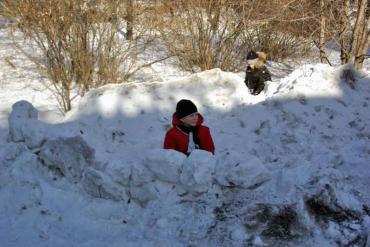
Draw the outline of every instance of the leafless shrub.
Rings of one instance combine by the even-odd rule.
[[[5,0],[0,3],[5,15],[13,20],[15,24],[15,31],[20,30],[24,36],[23,42],[36,49],[30,51],[22,48],[25,44],[20,44],[19,38],[15,43],[29,59],[35,62],[40,71],[48,76],[60,100],[61,105],[66,112],[72,108],[72,91],[76,89],[78,95],[82,95],[89,90],[107,83],[119,83],[124,81],[146,64],[137,65],[137,57],[147,46],[151,40],[146,36],[148,32],[142,28],[137,30],[134,35],[132,28],[127,29],[128,26],[132,27],[134,19],[132,0],[128,6],[122,0],[98,1],[76,0],[67,0],[63,1],[53,0],[36,1],[30,0],[15,1],[11,0]],[[127,19],[127,12],[130,12],[129,25]],[[129,33],[121,30],[129,30]]]
[[[310,47],[304,39],[298,36],[293,35],[289,33],[284,32],[270,24],[261,26],[245,32],[246,45],[254,50],[266,52],[269,56],[268,59],[270,60],[279,61],[289,57],[291,58],[293,57],[302,56],[302,54],[307,54]]]
[[[178,58],[180,64],[184,69],[192,71],[209,69],[217,67],[227,71],[241,70],[245,65],[245,56],[248,50],[252,49],[266,52],[271,60],[280,60],[292,56],[305,54],[310,47],[301,33],[297,31],[300,27],[288,29],[291,24],[297,22],[298,14],[294,11],[298,8],[295,4],[300,1],[289,1],[285,0],[277,1],[257,0],[241,2],[222,0],[201,0],[175,1],[163,0],[157,7],[158,20],[157,27],[166,45],[172,54]]]
[[[301,10],[307,18],[301,19],[292,25],[302,27],[302,33],[306,38],[311,40],[320,51],[320,58],[322,62],[330,62],[326,56],[324,48],[328,45],[336,47],[340,50],[340,56],[342,64],[349,63],[353,63],[356,69],[361,69],[367,53],[370,42],[370,27],[369,2],[366,0],[350,1],[352,0],[342,0],[338,1],[330,0],[296,0]]]
[[[186,1],[163,1],[162,5],[157,6],[157,12],[159,17],[156,24],[162,39],[169,50],[179,61],[180,65],[185,69],[190,71],[205,70],[218,67],[224,70],[234,70],[240,67],[240,59],[244,55],[241,51],[244,45],[241,35],[244,29],[243,21],[234,9],[235,1],[215,0],[211,1],[197,0],[190,0]]]

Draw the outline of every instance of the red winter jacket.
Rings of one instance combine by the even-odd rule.
[[[172,123],[173,127],[167,131],[164,142],[164,149],[173,149],[182,153],[187,154],[189,139],[189,135],[178,128],[177,125],[181,125],[181,122],[174,113],[173,115]],[[210,152],[214,154],[215,149],[213,141],[208,127],[201,125],[205,119],[199,114],[197,125],[198,129],[199,148]]]

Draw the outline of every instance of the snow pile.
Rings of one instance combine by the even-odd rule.
[[[83,188],[91,195],[101,198],[126,201],[128,197],[127,194],[141,203],[145,203],[160,197],[156,190],[155,180],[176,185],[181,188],[179,193],[192,192],[206,193],[212,184],[215,164],[215,160],[213,155],[207,152],[200,150],[193,152],[188,159],[181,153],[171,150],[163,150],[161,149],[149,152],[142,163],[138,166],[133,166],[120,173],[115,174],[107,169],[99,168],[99,164],[95,164],[95,151],[85,142],[81,136],[67,137],[59,137],[55,139],[49,139],[44,135],[39,135],[40,132],[35,132],[30,123],[37,126],[43,127],[42,130],[47,129],[52,130],[54,126],[47,126],[41,123],[37,125],[37,110],[28,102],[22,101],[14,104],[12,113],[9,118],[9,124],[10,128],[9,139],[15,142],[24,142],[29,149],[38,148],[36,154],[38,158],[43,165],[57,173],[60,177],[64,177],[72,183],[76,184],[81,182]],[[117,183],[113,181],[124,181],[121,183]],[[31,145],[36,143],[39,145]]]
[[[47,129],[45,125],[38,120],[38,112],[32,105],[32,104],[26,101],[19,101],[13,105],[13,109],[9,117],[9,133],[8,140],[15,142],[25,142],[28,148],[32,149],[40,146],[45,140],[47,133]]]
[[[0,237],[9,246],[29,243],[39,246],[105,246],[108,240],[114,246],[238,246],[285,246],[289,244],[301,246],[362,246],[368,237],[368,218],[370,214],[369,172],[370,132],[370,78],[365,74],[358,73],[348,66],[334,68],[319,64],[303,66],[281,80],[269,82],[264,92],[256,97],[249,94],[240,75],[214,69],[172,81],[135,84],[109,85],[90,92],[83,98],[79,107],[68,115],[63,123],[56,125],[46,124],[38,120],[37,111],[31,104],[24,101],[14,104],[9,120],[9,142],[1,151],[0,200],[11,202],[12,208],[0,204],[1,226],[10,224],[11,234],[6,230],[0,230]],[[216,145],[216,155],[197,149],[188,157],[175,151],[161,149],[165,132],[169,127],[176,102],[182,98],[189,98],[195,102],[211,130]],[[29,223],[29,216],[37,219],[36,227]],[[24,224],[23,235],[13,234]]]

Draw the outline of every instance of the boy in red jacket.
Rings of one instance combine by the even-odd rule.
[[[176,111],[173,115],[172,123],[173,127],[167,131],[164,142],[164,149],[173,149],[188,155],[195,149],[200,149],[205,150],[214,154],[215,149],[213,141],[208,127],[202,125],[204,118],[198,112],[197,108],[193,102],[189,100],[183,99],[178,102],[176,107]]]

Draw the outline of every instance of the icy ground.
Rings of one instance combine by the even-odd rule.
[[[229,73],[216,69],[177,78],[172,74],[161,74],[157,81],[105,86],[89,92],[67,116],[61,116],[51,94],[44,90],[31,90],[29,85],[40,85],[44,78],[39,78],[32,67],[24,62],[22,68],[11,69],[2,58],[2,80],[0,129],[0,246],[9,246],[234,246],[370,246],[369,234],[370,222],[370,84],[369,69],[358,73],[349,66],[333,67],[321,64],[306,64],[299,66],[292,72],[279,72],[280,65],[271,63],[269,67],[273,74],[273,79],[261,95],[253,96],[248,93],[243,82],[243,73]],[[187,157],[175,151],[162,149],[164,134],[169,127],[176,102],[182,98],[193,99],[210,129],[215,142],[216,155],[199,150]],[[12,61],[18,59],[2,42],[1,57],[11,56]],[[165,67],[156,69],[165,73]]]

